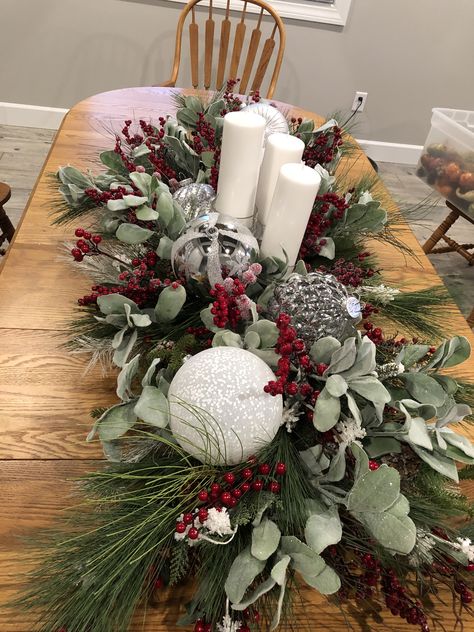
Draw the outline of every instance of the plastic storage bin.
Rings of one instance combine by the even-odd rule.
[[[417,169],[417,175],[445,198],[454,204],[458,209],[474,213],[474,112],[470,111],[439,108],[434,108],[432,112],[431,127]]]

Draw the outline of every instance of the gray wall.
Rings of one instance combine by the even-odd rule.
[[[367,91],[369,95],[365,112],[358,116],[357,136],[373,140],[421,144],[429,127],[430,108],[434,106],[474,109],[473,63],[474,59],[474,1],[470,0],[353,0],[349,22],[344,29],[311,23],[286,20],[288,41],[282,72],[275,97],[323,114],[339,109],[349,110],[356,90]],[[60,107],[67,107],[92,94],[121,87],[156,84],[168,77],[173,56],[174,33],[180,4],[157,0],[0,0],[2,35],[0,39],[0,101]],[[180,85],[190,85],[185,73],[179,80]]]

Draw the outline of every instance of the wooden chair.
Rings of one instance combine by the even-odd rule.
[[[11,198],[11,188],[6,184],[0,182],[0,256],[6,252],[2,247],[2,245],[6,240],[10,243],[13,238],[15,230],[14,227],[2,206]]]
[[[474,243],[459,244],[453,239],[446,234],[450,227],[461,217],[474,225],[474,217],[467,214],[448,201],[446,201],[446,205],[450,210],[450,212],[443,222],[440,224],[424,244],[423,249],[426,254],[438,254],[452,252],[456,252],[466,259],[470,266],[474,265],[474,252],[468,252],[474,249]],[[435,248],[436,244],[442,239],[447,245]]]
[[[285,28],[281,19],[274,9],[262,0],[236,0],[237,4],[242,6],[233,34],[233,46],[230,50],[232,24],[230,16],[233,11],[228,0],[223,18],[220,22],[220,29],[214,17],[212,0],[209,1],[209,6],[204,28],[204,66],[201,80],[199,70],[199,28],[196,16],[195,6],[203,0],[191,0],[183,9],[179,18],[176,36],[174,63],[171,78],[162,86],[175,86],[180,68],[184,25],[187,17],[191,14],[189,28],[190,55],[192,84],[195,89],[200,87],[221,89],[228,79],[240,78],[239,93],[246,94],[249,85],[252,92],[260,89],[276,46],[275,36],[278,30],[279,42],[266,98],[271,98],[274,92],[279,74],[285,46]],[[256,5],[259,9],[255,26],[251,32],[246,50],[246,55],[242,55],[247,28],[246,19],[253,14],[248,11],[248,5]],[[264,15],[273,19],[270,33],[264,42],[259,56],[259,47],[262,37],[262,29]],[[214,49],[216,30],[220,38],[218,55],[214,56]],[[252,82],[249,83],[257,56],[258,60]],[[213,57],[217,57],[217,67],[213,73]]]

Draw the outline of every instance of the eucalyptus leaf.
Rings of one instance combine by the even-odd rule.
[[[159,215],[157,211],[146,205],[142,205],[136,209],[136,216],[138,220],[143,221],[153,221],[158,219]]]
[[[115,350],[113,357],[113,361],[116,366],[121,367],[125,364],[136,342],[138,336],[136,328],[130,335],[123,336],[122,342],[120,344]]]
[[[99,418],[97,427],[101,441],[109,441],[117,439],[125,434],[134,424],[136,420],[136,416],[133,411],[134,406],[134,402],[130,402],[117,405],[110,408]]]
[[[111,314],[124,314],[124,305],[126,304],[130,306],[132,312],[138,312],[138,307],[134,301],[120,294],[116,294],[100,295],[97,299],[97,304],[101,312],[106,315]]]
[[[438,451],[434,450],[431,452],[413,444],[411,446],[414,452],[426,463],[436,471],[444,476],[453,480],[457,483],[459,479],[458,473],[455,462],[450,458],[442,454]]]
[[[141,196],[137,196],[132,194],[128,195],[124,195],[122,199],[128,207],[133,208],[137,208],[147,203],[148,201],[148,197]]]
[[[155,234],[154,231],[149,230],[141,227],[135,224],[127,223],[122,223],[118,228],[116,232],[116,236],[119,241],[130,244],[138,244],[146,242],[151,236]]]
[[[325,432],[331,429],[339,422],[341,407],[339,398],[331,395],[326,388],[323,388],[316,402],[313,417],[313,423],[316,429],[321,432]]]
[[[229,330],[219,330],[214,336],[212,342],[212,347],[225,346],[243,348],[243,343],[241,337],[238,333],[233,332]]]
[[[406,388],[412,397],[422,403],[431,404],[437,407],[441,406],[445,401],[447,396],[445,391],[439,383],[431,377],[423,373],[419,372],[417,373],[406,373],[401,375],[400,378],[404,381]]]
[[[160,241],[156,250],[157,255],[162,259],[170,260],[171,258],[172,247],[174,242],[167,236],[163,235],[160,239]]]
[[[254,332],[258,334],[260,338],[262,348],[271,348],[275,346],[277,342],[279,334],[278,328],[274,322],[265,319],[261,319],[256,322],[247,328],[247,332]]]
[[[252,535],[251,554],[259,560],[266,560],[277,550],[280,540],[281,533],[277,525],[271,520],[266,518],[261,521],[259,525],[253,528]]]
[[[247,331],[244,338],[244,344],[247,349],[254,348],[252,349],[257,349],[261,346],[261,341],[260,337],[257,332],[253,331]]]
[[[165,288],[160,294],[154,310],[158,321],[162,323],[168,323],[174,320],[178,315],[186,301],[186,291],[183,285],[177,285],[177,287],[170,285]]]
[[[354,471],[354,479],[357,480],[363,475],[370,471],[369,464],[369,459],[364,449],[358,446],[355,442],[351,446],[351,450],[354,456],[356,461]]]
[[[247,547],[234,559],[224,586],[226,594],[232,604],[237,604],[241,602],[247,589],[259,574],[264,570],[266,562],[256,558],[251,554],[250,547]]]
[[[352,512],[382,512],[388,509],[397,500],[400,490],[400,476],[397,470],[382,464],[377,470],[367,472],[356,480],[348,496],[347,505],[347,509]]]
[[[128,170],[125,166],[119,154],[112,150],[102,152],[99,156],[101,162],[107,167],[109,171],[122,175],[128,175],[129,174]]]
[[[429,350],[429,345],[422,345],[414,344],[403,347],[399,353],[395,361],[400,362],[407,368],[411,367],[424,357],[425,357]]]
[[[414,547],[416,542],[416,527],[412,520],[404,514],[400,515],[389,511],[382,513],[365,513],[357,514],[357,518],[368,530],[371,534],[382,546],[395,553],[406,554],[410,553]]]
[[[341,343],[335,338],[331,336],[326,336],[316,341],[311,347],[309,354],[314,363],[320,363],[329,364],[332,356],[335,351],[341,347]]]
[[[134,411],[137,417],[146,423],[161,428],[165,428],[169,423],[170,414],[169,411],[169,404],[167,399],[159,388],[152,386],[144,386],[138,402],[135,404]]]
[[[335,374],[328,377],[325,388],[332,397],[337,397],[339,398],[347,392],[348,386],[347,382],[338,374]]]
[[[239,603],[232,605],[232,609],[236,611],[242,611],[247,609],[251,605],[257,601],[260,597],[270,591],[277,583],[271,576],[263,582],[245,599]]]
[[[345,340],[343,346],[338,349],[336,349],[332,355],[330,364],[326,372],[327,374],[340,373],[347,370],[352,367],[356,359],[357,353],[355,337],[350,337]]]
[[[127,363],[123,366],[118,376],[116,392],[118,397],[123,401],[127,401],[134,396],[131,387],[131,383],[136,374],[138,368],[140,356],[136,355]]]
[[[350,389],[369,401],[379,404],[385,404],[391,401],[391,396],[389,392],[381,382],[374,376],[366,375],[366,376],[353,379],[350,380],[349,385]]]
[[[406,425],[408,426],[408,441],[431,451],[433,448],[432,442],[429,435],[425,420],[420,417],[415,417],[408,421]]]
[[[143,387],[151,385],[153,377],[156,371],[156,367],[160,364],[161,360],[161,358],[154,358],[151,363],[142,379],[141,383],[142,387]]]
[[[375,459],[388,454],[399,454],[401,451],[401,443],[396,438],[390,437],[382,437],[370,437],[367,444],[365,445],[365,449],[370,458]]]
[[[308,519],[305,526],[305,539],[307,544],[317,553],[321,553],[329,546],[337,543],[341,540],[342,534],[342,526],[337,507],[335,504],[324,511],[311,515]]]
[[[341,588],[341,582],[339,577],[335,571],[330,566],[326,564],[322,571],[318,575],[314,576],[303,575],[303,578],[306,583],[317,590],[324,595],[328,595],[336,593]]]

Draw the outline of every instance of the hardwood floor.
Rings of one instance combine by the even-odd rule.
[[[0,125],[0,180],[10,184],[12,191],[12,198],[5,207],[14,225],[18,224],[30,194],[55,134],[53,130],[38,129]],[[392,195],[399,204],[411,225],[419,241],[423,243],[444,218],[447,212],[444,201],[415,176],[415,167],[390,163],[379,163],[379,174],[384,181]],[[474,304],[474,266],[469,267],[466,261],[455,253],[438,255],[429,255],[438,273],[442,277],[453,297],[465,315],[469,314]],[[474,225],[461,219],[450,229],[450,233],[456,240],[474,242]]]

